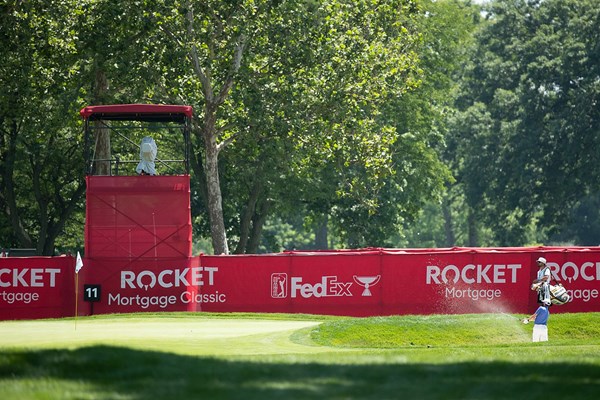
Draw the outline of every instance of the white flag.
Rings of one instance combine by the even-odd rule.
[[[77,254],[75,269],[75,272],[78,273],[83,266],[83,263],[79,251]]]

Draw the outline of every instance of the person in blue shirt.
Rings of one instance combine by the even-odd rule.
[[[538,308],[535,313],[528,317],[523,320],[523,323],[534,321],[534,324],[532,336],[532,342],[539,342],[548,341],[548,332],[547,323],[550,315],[549,310],[550,301],[544,301]]]

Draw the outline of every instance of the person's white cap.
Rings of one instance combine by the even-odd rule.
[[[536,262],[540,262],[544,264],[546,264],[547,261],[546,260],[544,257],[539,257],[536,261]]]

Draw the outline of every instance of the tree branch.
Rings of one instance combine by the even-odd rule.
[[[237,43],[229,72],[222,88],[220,92],[215,101],[216,104],[218,105],[222,104],[225,100],[230,91],[233,86],[235,76],[239,70],[244,51],[246,47],[247,41],[247,37],[245,34],[241,34],[238,38]]]
[[[184,41],[176,36],[176,35],[163,24],[159,25],[159,30],[166,34],[169,37],[180,47],[184,47]]]
[[[188,56],[192,64],[194,71],[200,80],[207,103],[212,103],[213,99],[212,86],[210,82],[210,76],[205,72],[200,63],[197,50],[194,39],[194,30],[193,26],[194,20],[194,16],[192,4],[188,0],[187,5],[186,21],[187,23],[186,32],[187,30],[188,41],[192,44]]]
[[[217,151],[218,153],[224,148],[232,143],[238,135],[237,133],[235,134],[234,134],[225,140],[221,142],[217,145]]]

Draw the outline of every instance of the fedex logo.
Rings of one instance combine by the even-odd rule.
[[[321,282],[315,284],[303,283],[301,277],[292,277],[290,281],[290,294],[292,298],[296,298],[298,294],[304,298],[317,297],[349,296],[353,296],[349,289],[351,288],[352,282],[340,282],[337,280],[337,276],[323,276]]]
[[[289,290],[290,298],[295,298],[299,297],[306,298],[314,297],[318,298],[323,297],[327,297],[352,296],[350,289],[352,282],[344,282],[338,281],[338,276],[323,276],[320,282],[314,283],[304,283],[302,277],[290,277],[288,289],[288,277],[286,273],[275,273],[271,275],[271,298],[286,298]]]

